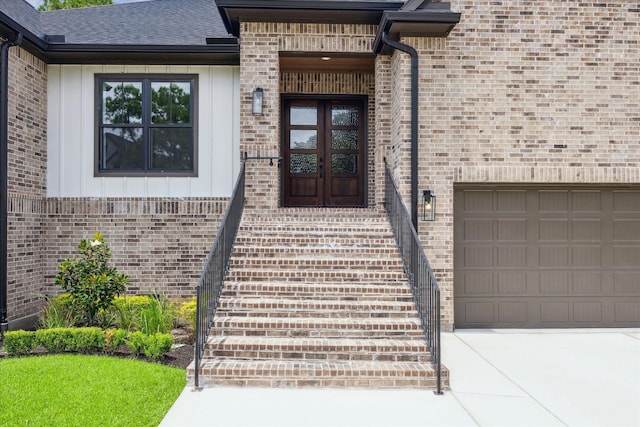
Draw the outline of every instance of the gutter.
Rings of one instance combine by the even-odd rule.
[[[411,155],[411,210],[411,219],[415,230],[418,231],[418,134],[418,86],[419,64],[417,51],[412,47],[402,43],[389,39],[387,33],[383,31],[381,39],[382,42],[392,48],[409,54],[411,58]]]
[[[7,196],[8,184],[8,51],[11,46],[19,46],[23,40],[23,35],[20,31],[13,41],[9,40],[4,41],[0,46],[0,235],[0,335],[4,336],[4,332],[8,330],[7,309],[7,302],[8,298],[7,289],[7,257],[8,247],[7,243],[8,223],[8,200]]]

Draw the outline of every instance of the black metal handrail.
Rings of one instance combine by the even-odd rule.
[[[417,232],[414,227],[407,209],[402,200],[389,169],[385,167],[386,171],[385,188],[385,201],[384,205],[399,249],[403,260],[405,271],[408,277],[414,299],[432,359],[432,363],[437,375],[436,394],[442,394],[441,377],[442,373],[440,339],[441,328],[440,323],[440,289],[420,242]]]
[[[225,277],[228,267],[236,234],[241,220],[244,207],[245,193],[245,162],[243,162],[232,196],[222,220],[217,234],[206,260],[204,267],[197,285],[196,321],[195,342],[195,364],[194,387],[199,388],[199,374],[201,361],[204,353],[207,341],[222,290]]]

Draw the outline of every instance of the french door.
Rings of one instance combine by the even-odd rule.
[[[307,99],[293,98],[283,100],[283,141],[282,202],[283,206],[308,206],[327,207],[350,206],[365,207],[366,179],[365,103],[364,98],[326,99]]]

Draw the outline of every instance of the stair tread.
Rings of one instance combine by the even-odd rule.
[[[217,345],[234,346],[238,347],[249,346],[252,348],[264,349],[277,347],[287,349],[291,351],[299,350],[310,347],[335,348],[351,348],[355,350],[372,349],[380,351],[387,349],[394,349],[410,347],[415,349],[418,348],[426,348],[426,344],[423,340],[388,338],[373,339],[357,338],[307,338],[283,337],[210,336],[207,342],[209,346]]]

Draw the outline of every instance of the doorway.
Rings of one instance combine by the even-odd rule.
[[[306,98],[292,97],[283,99],[283,138],[282,205],[286,207],[366,207],[366,124],[365,115],[366,97],[332,98]]]

